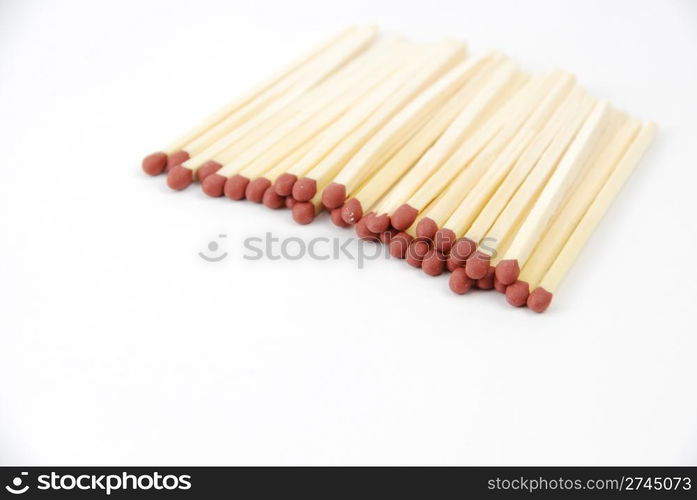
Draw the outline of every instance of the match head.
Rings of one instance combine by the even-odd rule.
[[[457,240],[452,246],[450,253],[450,257],[456,261],[462,266],[464,266],[466,262],[475,250],[476,249],[476,245],[473,241],[468,238],[463,237]]]
[[[432,248],[426,254],[423,258],[421,266],[422,270],[427,274],[431,276],[437,276],[442,274],[445,263],[446,258],[443,254]]]
[[[419,222],[416,227],[416,233],[417,237],[433,241],[438,230],[438,226],[433,219],[427,217],[423,217]]]
[[[269,187],[271,187],[271,182],[264,177],[260,177],[253,180],[249,183],[245,189],[245,197],[250,201],[257,203],[262,203],[264,194]]]
[[[449,254],[452,248],[456,241],[456,236],[455,232],[450,229],[446,228],[442,228],[435,233],[434,241],[434,245],[436,249],[445,254]]]
[[[404,204],[395,210],[391,217],[391,223],[393,227],[399,231],[404,231],[412,225],[418,214],[419,211],[407,204]]]
[[[162,152],[157,152],[149,155],[145,157],[142,161],[142,168],[145,173],[149,175],[154,176],[159,175],[165,171],[168,161],[168,157],[166,153]]]
[[[296,201],[305,202],[309,202],[315,196],[316,192],[316,181],[313,179],[304,177],[294,182],[291,192],[293,197]]]
[[[245,198],[245,191],[251,179],[241,175],[237,174],[227,179],[224,188],[224,194],[230,199],[238,201]]]
[[[495,276],[503,284],[507,286],[513,284],[517,280],[520,273],[520,268],[517,259],[507,259],[501,261],[496,267]]]
[[[494,289],[498,292],[504,294],[505,294],[507,286],[502,283],[496,278],[495,273],[494,274]]]
[[[286,208],[291,209],[292,209],[297,202],[292,196],[289,196],[285,198],[285,204]]]
[[[322,193],[322,204],[328,209],[332,209],[341,207],[346,197],[346,189],[345,185],[332,182],[326,187]]]
[[[447,261],[446,262],[446,268],[449,272],[453,272],[457,269],[463,267],[463,263],[458,260],[459,259],[454,259],[452,256],[452,251],[450,256],[449,254]]]
[[[485,277],[489,271],[490,267],[490,256],[478,250],[477,250],[467,259],[465,268],[468,276],[473,279],[477,280]]]
[[[296,175],[288,173],[283,173],[278,177],[274,183],[274,189],[276,193],[280,196],[290,196],[294,185],[298,179]]]
[[[168,171],[174,167],[181,164],[189,159],[190,157],[189,153],[182,150],[180,150],[168,156],[166,170]]]
[[[354,224],[363,217],[363,212],[361,202],[354,198],[350,198],[341,208],[332,209],[332,213],[334,213],[334,210],[339,210],[342,218],[345,224]]]
[[[222,197],[227,178],[216,173],[215,173],[208,176],[201,184],[203,192],[209,196],[214,197]]]
[[[308,202],[296,202],[292,208],[292,216],[295,222],[299,224],[304,225],[311,223],[315,217],[315,208],[313,204]]]
[[[489,290],[494,288],[495,272],[495,268],[492,266],[490,266],[486,274],[483,278],[476,280],[476,284],[477,288],[484,290]]]
[[[344,207],[331,210],[330,215],[331,220],[336,226],[341,227],[347,227],[350,225],[343,219],[343,208],[345,208],[345,204]]]
[[[407,252],[408,247],[413,240],[413,237],[407,233],[403,232],[399,232],[392,237],[390,241],[389,246],[390,255],[395,258],[403,259]]]
[[[284,206],[284,198],[278,195],[272,187],[268,187],[265,191],[262,200],[263,204],[269,208],[274,209],[278,209]]]
[[[387,214],[383,214],[379,215],[373,214],[366,222],[367,228],[373,232],[378,234],[384,232],[388,230],[390,226],[390,219]]]
[[[381,242],[386,245],[389,245],[392,239],[397,233],[397,231],[393,229],[388,229],[378,235]]]
[[[450,290],[457,294],[461,295],[467,293],[471,289],[474,282],[472,279],[467,276],[464,268],[461,267],[452,272],[449,279],[449,286]]]
[[[366,225],[366,221],[368,218],[367,216],[360,219],[355,225],[355,231],[358,237],[365,240],[370,241],[378,241],[379,239],[378,235],[368,229]]]
[[[201,165],[197,172],[197,175],[199,182],[203,182],[207,177],[217,172],[222,166],[220,163],[210,160]]]
[[[532,310],[538,313],[544,312],[549,306],[553,298],[553,294],[548,291],[542,287],[537,287],[528,297],[527,302],[527,306]]]
[[[193,181],[193,171],[190,169],[179,165],[175,165],[167,172],[167,183],[170,188],[176,190],[182,190],[189,186]]]
[[[526,304],[529,294],[529,285],[526,281],[516,280],[513,284],[507,286],[505,294],[507,302],[513,306],[518,307],[524,306]]]
[[[408,247],[406,254],[406,260],[408,264],[414,267],[421,267],[423,259],[430,249],[428,243],[424,240],[414,239]]]

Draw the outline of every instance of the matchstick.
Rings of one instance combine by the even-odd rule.
[[[562,134],[566,124],[573,122],[575,117],[582,110],[590,111],[591,103],[580,87],[576,86],[558,109],[532,144],[528,147],[496,190],[471,225],[462,238],[462,246],[466,249],[473,249],[477,247],[521,185],[527,178],[533,168],[542,161],[546,151],[553,147],[554,140]],[[465,267],[468,276],[473,279],[481,279],[489,273],[491,268],[490,261],[492,256],[486,251],[478,249],[467,257]],[[578,120],[578,126],[585,115]],[[584,101],[588,104],[583,109]]]
[[[281,161],[263,176],[251,182],[247,189],[257,189],[251,186],[257,183],[264,184],[268,184],[262,195],[262,202],[269,208],[275,209],[280,208],[284,205],[285,196],[278,195],[275,191],[273,185],[281,175],[286,172],[314,147],[318,144],[322,137],[323,133],[321,133],[311,139]],[[245,192],[246,198],[251,201],[256,201],[254,194]]]
[[[463,235],[518,159],[532,142],[539,139],[540,133],[561,102],[570,92],[575,80],[572,74],[564,74],[554,85],[497,158],[461,201],[435,236],[436,247],[443,252],[449,252],[450,248],[455,241]],[[537,150],[541,153],[554,135],[554,130],[542,138],[543,143]],[[474,279],[482,278],[486,273],[486,269],[482,276],[469,276]]]
[[[476,252],[477,260],[490,260],[493,265],[497,264],[505,251],[503,242],[510,243],[512,237],[526,215],[555,168],[587,117],[596,101],[586,95],[561,129],[535,166],[515,192],[484,237],[479,239],[479,247]],[[464,247],[460,253],[467,256],[474,250],[473,246],[468,245],[468,240],[463,239],[463,243],[455,244]],[[470,268],[474,267],[475,259],[469,259]]]
[[[452,244],[458,241],[458,247],[448,261],[451,270],[461,266],[464,261],[469,261],[467,251],[461,250],[464,242],[467,249],[473,248],[473,241],[467,237],[460,239],[465,230],[469,226],[514,165],[524,152],[530,164],[534,163],[548,145],[561,123],[560,114],[558,110],[560,102],[567,97],[574,82],[573,75],[565,74],[554,86],[493,163],[460,203],[440,229],[433,217],[440,219],[438,215],[428,213],[420,220],[416,230],[418,237],[433,239],[435,248],[432,253],[424,258],[422,268],[426,273],[434,276],[440,274],[446,260],[445,256],[450,252]],[[476,280],[483,279],[491,273],[488,260],[481,274],[473,276],[466,272],[469,280],[462,278],[460,273],[451,280],[451,289],[457,293],[462,293],[463,287],[469,289]],[[493,286],[493,276],[491,276],[484,287],[489,287],[488,282]],[[437,204],[431,211],[436,212]],[[556,120],[551,120],[552,114]]]
[[[377,233],[388,228],[390,223],[389,215],[408,200],[418,188],[452,154],[467,136],[473,133],[492,112],[493,104],[501,100],[506,93],[511,91],[514,87],[518,74],[514,62],[508,61],[499,66],[493,74],[484,74],[479,78],[475,78],[472,83],[473,89],[476,93],[472,100],[460,111],[455,119],[448,128],[432,147],[421,157],[417,163],[382,200],[377,210],[377,216],[372,220],[377,226],[373,228]]]
[[[385,93],[400,85],[404,80],[406,75],[398,73],[385,81],[392,83],[392,89],[383,81],[377,80],[377,88],[367,89],[356,87],[348,94],[343,95],[337,102],[338,106],[332,109],[326,106],[298,128],[293,127],[294,120],[280,126],[277,130],[282,134],[287,130],[288,135],[272,146],[264,149],[263,153],[240,170],[238,169],[243,160],[233,159],[217,175],[225,175],[230,172],[236,172],[226,182],[225,193],[233,199],[241,199],[252,180],[262,176],[284,158],[302,144],[318,134],[322,134],[325,141],[317,145],[302,158],[308,158],[323,148],[331,149],[332,145],[340,141],[345,130],[336,131],[336,125],[344,125],[347,117],[344,113],[369,108],[365,111],[366,115],[372,110],[371,106],[378,106]],[[261,144],[270,144],[274,137],[273,132],[263,140]]]
[[[329,209],[337,208],[343,204],[347,195],[352,193],[365,179],[374,172],[380,157],[395,151],[406,135],[410,134],[422,121],[441,106],[481,69],[491,56],[488,54],[481,57],[472,58],[458,65],[418,95],[370,139],[338,174],[330,185],[324,190],[322,198],[323,204]]]
[[[232,199],[242,199],[249,178],[244,175],[235,177],[241,170],[250,167],[247,175],[259,174],[270,168],[293,149],[321,131],[355,102],[360,100],[376,86],[380,87],[384,82],[383,78],[396,69],[396,65],[386,61],[380,69],[369,65],[348,78],[339,85],[325,89],[304,105],[301,111],[267,132],[261,139],[243,150],[216,172],[206,177],[202,184],[202,189],[210,196],[220,196],[224,193]]]
[[[202,165],[246,135],[251,130],[268,120],[314,90],[322,83],[321,87],[331,86],[342,79],[343,75],[350,73],[358,66],[371,59],[385,44],[378,44],[371,50],[365,50],[374,40],[377,32],[372,28],[364,28],[357,37],[346,40],[324,58],[316,61],[301,74],[297,76],[298,82],[291,82],[290,88],[279,91],[280,95],[264,103],[255,103],[231,115],[186,145],[186,157],[179,168],[171,168],[175,171],[170,178],[168,172],[168,185],[175,190],[183,189],[190,184]]]
[[[518,277],[521,268],[525,263],[531,252],[572,185],[585,162],[595,148],[604,129],[608,125],[609,105],[605,102],[599,102],[595,106],[573,142],[538,197],[506,253],[496,268],[496,277],[502,284],[509,285],[515,282]]]
[[[518,307],[525,305],[530,291],[536,287],[542,277],[556,257],[571,233],[607,179],[638,131],[641,125],[638,120],[627,120],[626,114],[613,110],[610,122],[597,147],[587,162],[588,166],[584,168],[575,187],[571,189],[559,212],[535,248],[516,281],[507,287],[506,298],[509,304]]]
[[[304,176],[293,185],[293,196],[299,195],[301,201],[313,197],[316,192],[318,184],[327,185],[367,143],[372,140],[378,131],[403,108],[409,104],[417,95],[456,65],[463,59],[466,52],[464,44],[447,41],[441,43],[436,46],[433,54],[424,61],[408,81],[398,90],[366,121],[345,140],[339,144]]]
[[[581,219],[559,254],[540,282],[527,299],[527,306],[535,312],[544,312],[549,305],[558,286],[569,270],[616,197],[624,184],[639,162],[642,156],[654,138],[657,128],[654,123],[648,123],[643,125],[616,167]]]
[[[435,113],[433,117],[420,128],[377,172],[371,179],[367,180],[341,208],[342,220],[347,224],[354,224],[363,216],[364,210],[371,209],[382,196],[390,197],[394,191],[392,187],[400,178],[404,179],[413,173],[412,166],[416,168],[421,162],[421,158],[428,149],[430,155],[433,148],[441,141],[441,136],[455,124],[465,108],[471,104],[483,87],[488,89],[497,82],[496,76],[501,72],[495,72],[501,62],[498,57],[493,57],[480,72]],[[370,229],[377,233],[384,233],[388,228],[388,224]],[[380,220],[380,216],[371,217],[369,224]]]
[[[355,141],[354,137],[361,137],[362,128],[360,124],[366,117],[366,113],[375,113],[375,108],[384,106],[380,99],[380,95],[386,100],[389,96],[389,92],[394,92],[392,85],[401,85],[404,78],[410,78],[412,74],[419,70],[422,58],[430,54],[429,49],[418,46],[412,49],[412,60],[405,60],[403,70],[391,78],[391,82],[386,82],[387,87],[377,88],[378,95],[376,99],[375,91],[359,110],[353,109],[330,129],[323,132],[323,140],[305,156],[288,168],[288,170],[277,177],[274,188],[279,196],[290,196],[297,179],[304,175],[326,157],[337,145],[341,141]],[[313,191],[298,197],[302,201],[309,201],[317,190],[313,186]],[[358,126],[359,130],[353,130]]]
[[[419,212],[414,207],[420,207],[435,196],[428,210],[428,216],[421,219],[416,225],[419,235],[428,236],[435,231],[432,241],[436,249],[443,254],[449,254],[455,238],[446,241],[438,227],[444,222],[465,195],[496,159],[507,142],[511,139],[539,102],[543,100],[545,94],[555,81],[563,77],[563,73],[554,73],[543,79],[533,78],[497,115],[493,116],[481,131],[483,137],[472,136],[473,144],[464,144],[412,197],[410,202],[397,209],[391,218],[392,225],[397,229],[410,228]],[[459,174],[447,185],[447,178],[459,170]],[[493,139],[488,139],[490,133],[487,127],[497,131]],[[501,114],[509,117],[507,122],[501,122]],[[445,172],[446,182],[440,176]]]
[[[348,110],[326,129],[322,131],[322,139],[293,164],[290,169],[278,177],[275,189],[280,196],[286,196],[290,195],[298,175],[304,174],[324,158],[343,140],[350,136],[367,119],[396,91],[410,78],[419,66],[412,61],[407,67],[393,73],[352,106]],[[405,65],[401,61],[408,57],[417,55],[416,51],[412,48],[411,50],[395,55],[391,63],[395,69]],[[310,192],[311,196],[296,196],[297,201],[308,201],[315,194]],[[418,55],[417,62],[422,57]],[[423,49],[419,48],[419,52]]]
[[[446,188],[451,194],[439,200],[444,220],[473,184],[483,173],[526,119],[552,83],[551,78],[533,77],[492,117],[457,149],[419,188],[406,203],[397,208],[390,217],[390,222],[395,229],[403,231],[411,227],[420,212]]]
[[[320,212],[324,209],[321,199],[321,195],[319,191],[310,201],[306,201],[304,202],[295,200],[291,208],[293,220],[297,223],[303,225],[311,223]],[[324,187],[322,184],[320,188]]]
[[[206,118],[190,131],[173,142],[162,151],[147,156],[143,161],[143,170],[150,175],[157,175],[163,172],[167,166],[168,160],[171,165],[175,165],[187,159],[190,155],[185,149],[187,145],[206,132],[219,124],[228,117],[258,101],[265,102],[285,89],[318,60],[325,58],[334,50],[348,39],[357,35],[359,30],[354,26],[346,29],[319,45],[302,57],[297,59],[262,83],[257,85],[218,110]],[[377,33],[377,29],[372,26],[373,38]]]

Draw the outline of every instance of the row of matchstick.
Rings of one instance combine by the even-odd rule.
[[[450,270],[450,289],[461,295],[473,287],[502,291],[510,304],[542,312],[548,307],[555,290],[655,135],[655,125],[643,123],[588,95],[566,71],[532,75],[522,72],[514,62],[496,52],[468,58],[465,44],[452,40],[426,44],[412,43],[397,36],[378,39],[375,27],[350,27],[223,108],[166,149],[144,158],[142,167],[151,176],[166,172],[168,186],[180,191],[197,179],[208,196],[260,202],[271,208],[289,207],[296,222],[307,225],[322,210],[328,210],[335,225],[354,225],[359,236],[388,243],[391,254],[434,276]]]

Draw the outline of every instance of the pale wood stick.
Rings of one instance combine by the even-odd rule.
[[[290,81],[286,88],[272,89],[276,92],[266,98],[266,102],[258,102],[249,105],[228,117],[186,145],[185,149],[194,153],[200,152],[255,115],[268,116],[276,110],[281,109],[289,103],[321,82],[325,80],[367,48],[374,40],[377,33],[375,27],[365,27],[355,36],[350,36],[331,49],[325,56],[310,63],[303,72],[297,75],[296,81]]]
[[[532,250],[547,227],[551,218],[555,214],[588,157],[597,146],[598,141],[604,129],[608,125],[609,105],[605,102],[599,102],[594,108],[573,142],[543,189],[496,270],[496,276],[500,282],[508,285],[514,282],[518,277],[520,268],[524,266]]]
[[[310,139],[290,154],[280,161],[271,169],[263,175],[273,183],[280,175],[287,172],[296,163],[310,150],[318,144],[323,134],[318,134]]]
[[[228,116],[249,103],[282,82],[288,82],[290,76],[297,73],[311,62],[323,56],[342,41],[356,32],[356,27],[348,27],[329,39],[314,48],[306,54],[292,62],[282,70],[273,75],[265,81],[257,85],[210,115],[203,120],[194,128],[171,143],[163,152],[170,154],[180,150],[197,137],[220,122]]]
[[[395,53],[389,66],[384,66],[380,71],[387,69],[394,74],[389,75],[352,105],[322,132],[322,139],[293,164],[287,173],[302,175],[318,163],[339,143],[345,139],[378,109],[396,91],[405,83],[417,69],[421,60],[423,48],[419,48],[418,52],[412,48],[411,50]],[[239,174],[248,176],[246,169]]]
[[[549,79],[533,77],[504,107],[460,146],[408,200],[407,204],[419,212],[432,201],[476,157],[477,172],[487,167],[530,113],[536,103],[541,99]],[[463,196],[465,192],[461,191],[459,196]]]
[[[276,100],[261,109],[249,110],[242,115],[231,116],[206,135],[199,138],[196,146],[197,152],[181,165],[196,171],[200,165],[234,144],[256,127],[262,126],[281,112],[291,113],[302,109],[302,104],[316,95],[341,86],[353,75],[371,66],[378,60],[385,57],[398,41],[390,39],[378,43],[373,47],[357,57],[352,57],[371,42],[368,41],[348,55],[346,49],[340,54],[342,58],[331,60],[332,64],[325,64],[318,68]],[[337,66],[342,67],[336,72]]]
[[[583,91],[577,86],[571,92],[565,101],[557,110],[542,132],[537,136],[532,144],[528,147],[496,190],[468,229],[463,236],[478,244],[484,236],[520,185],[540,159],[546,149],[567,122],[573,119],[583,101]]]
[[[323,131],[350,108],[364,110],[363,104],[370,109],[376,106],[397,88],[404,84],[410,76],[410,72],[398,71],[402,66],[400,57],[396,54],[394,58],[380,68],[374,68],[370,75],[363,76],[354,85],[349,85],[344,93],[337,95],[329,92],[323,99],[317,98],[300,113],[267,133],[264,138],[223,166],[217,173],[227,177],[236,174],[249,178],[256,177],[272,167],[283,157],[312,136]]]
[[[606,133],[592,158],[588,160],[589,165],[588,172],[572,191],[556,217],[535,248],[520,274],[519,280],[527,282],[530,290],[535,288],[570,236],[577,224],[607,180],[640,129],[641,121],[634,119],[628,119],[624,113],[616,112],[617,117]]]
[[[453,153],[466,137],[472,133],[492,111],[492,104],[497,102],[508,90],[514,87],[518,73],[514,63],[506,60],[486,82],[486,86],[477,88],[477,94],[462,110],[446,131],[409,172],[399,182],[386,196],[380,203],[378,212],[391,214],[409,198],[430,175]]]
[[[456,237],[461,237],[469,227],[518,159],[538,135],[562,101],[572,89],[575,79],[572,74],[565,74],[550,90],[542,101],[490,167],[466,195],[444,224],[448,228],[455,232]],[[543,136],[538,151],[540,155],[555,133],[553,130]]]
[[[638,134],[578,224],[555,260],[540,282],[539,286],[530,296],[528,300],[528,306],[538,312],[544,311],[551,300],[552,296],[578,256],[616,197],[624,184],[638,163],[655,136],[657,127],[654,123],[648,123],[643,125]]]
[[[441,168],[436,171],[410,199],[406,204],[419,212],[443,191],[443,195],[430,213],[436,224],[440,226],[452,212],[457,205],[489,167],[521,126],[554,83],[564,75],[560,71],[543,78],[534,77],[508,104],[468,141],[451,156]]]
[[[503,255],[503,251],[499,243],[507,239],[528,212],[567,148],[586,119],[596,101],[588,96],[584,96],[581,102],[547,149],[509,201],[485,236],[486,245],[478,250],[484,254],[492,257],[492,262],[498,262]],[[472,241],[482,242],[481,238]]]
[[[306,177],[316,180],[318,184],[334,177],[352,156],[391,118],[421,91],[462,60],[466,53],[464,44],[449,41],[439,44],[439,50],[429,58],[420,70],[382,106],[352,134],[350,138],[337,145],[327,156],[307,173]]]
[[[336,176],[333,183],[345,185],[346,193],[352,193],[358,186],[364,177],[370,174],[381,154],[389,154],[399,143],[403,136],[413,130],[426,116],[445,102],[461,88],[464,83],[475,75],[489,59],[490,54],[483,57],[472,58],[454,68],[419,95],[382,128],[378,132],[349,162]]]
[[[363,210],[371,209],[383,195],[391,196],[393,190],[391,188],[407,172],[407,176],[411,173],[411,169],[423,154],[434,144],[461,113],[462,109],[473,104],[471,102],[484,87],[488,89],[497,80],[495,71],[499,66],[498,61],[493,61],[476,76],[443,106],[416,132],[398,152],[391,156],[372,178],[366,179],[361,187],[352,196],[359,202]]]

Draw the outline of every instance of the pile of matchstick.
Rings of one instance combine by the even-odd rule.
[[[354,225],[359,237],[388,244],[390,254],[433,276],[450,271],[449,287],[461,295],[473,288],[499,290],[510,304],[542,312],[549,306],[556,289],[654,137],[655,124],[644,123],[588,95],[570,73],[558,70],[543,74],[526,74],[513,61],[496,51],[469,57],[464,43],[450,39],[435,43],[415,43],[393,35],[379,38],[376,27],[350,27],[224,107],[167,148],[144,158],[143,169],[152,176],[166,172],[168,186],[179,191],[198,181],[207,196],[249,200],[274,209],[290,207],[294,221],[306,225],[325,209],[335,224],[344,227]]]

